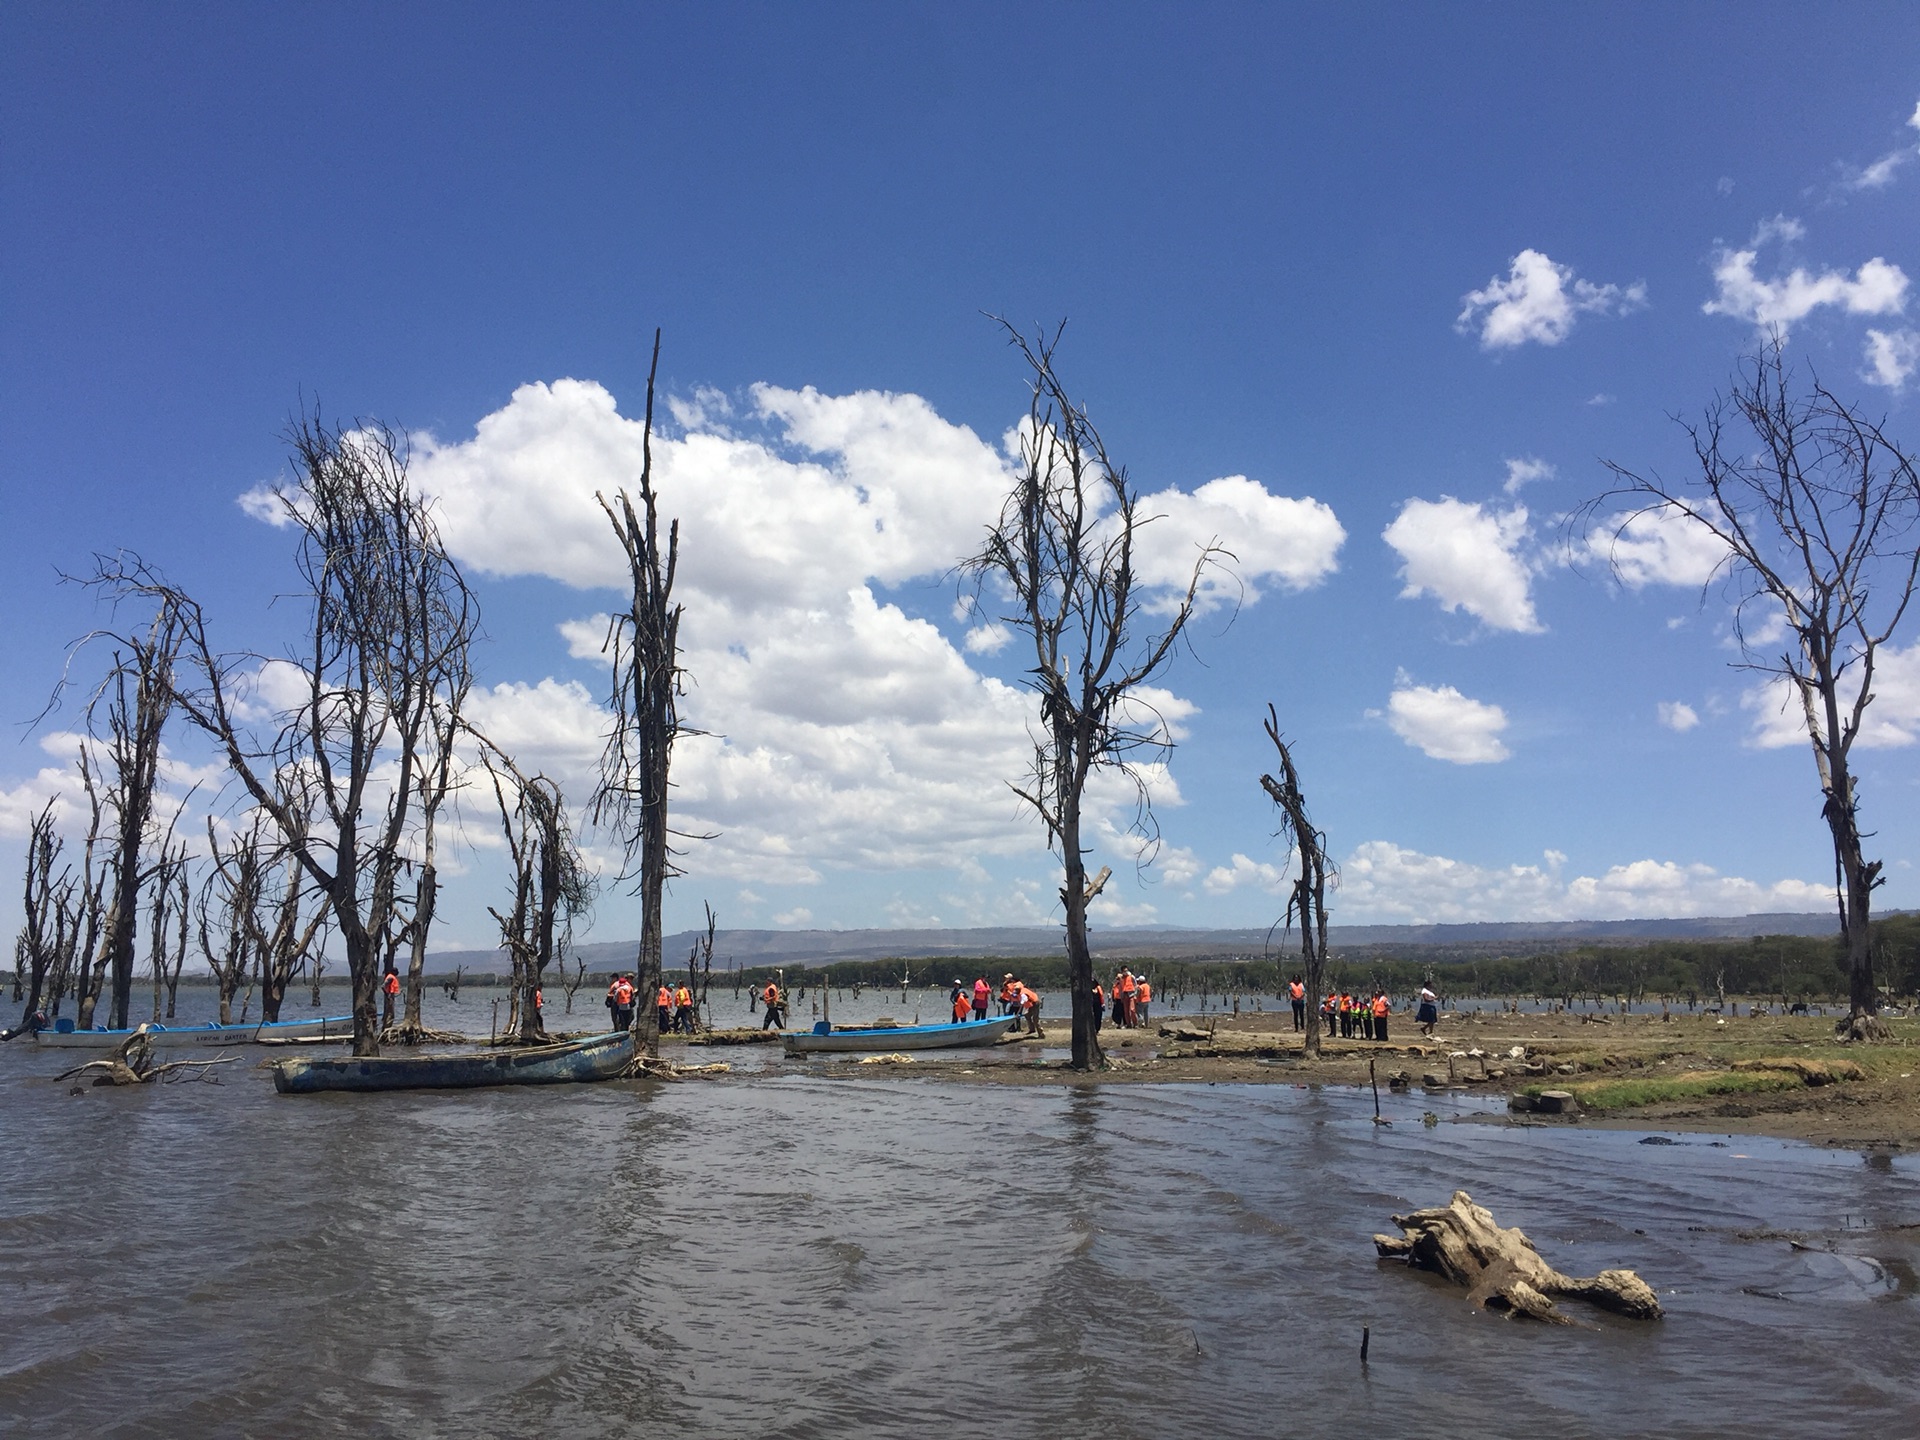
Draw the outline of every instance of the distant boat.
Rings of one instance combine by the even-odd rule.
[[[872,1051],[900,1051],[983,1046],[994,1043],[1022,1023],[1019,1016],[1006,1016],[977,1021],[911,1026],[857,1026],[835,1027],[823,1019],[810,1032],[787,1032],[782,1037],[786,1055]]]
[[[588,1082],[617,1078],[634,1058],[632,1032],[620,1031],[584,1040],[536,1047],[444,1054],[366,1057],[337,1056],[288,1058],[271,1064],[276,1090],[284,1095],[328,1091],[380,1091],[467,1088]]]
[[[279,1022],[221,1025],[216,1023],[177,1027],[148,1024],[145,1029],[153,1046],[164,1048],[234,1045],[262,1041],[311,1040],[352,1037],[353,1017],[348,1015]],[[74,1029],[70,1020],[61,1019],[54,1027],[37,1032],[34,1039],[43,1047],[108,1049],[118,1047],[135,1033],[136,1029]]]

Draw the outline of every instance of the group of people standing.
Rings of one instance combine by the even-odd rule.
[[[1116,974],[1110,997],[1097,980],[1094,987],[1096,1029],[1103,1028],[1102,1023],[1110,1009],[1112,1022],[1119,1028],[1136,1028],[1149,1024],[1152,999],[1152,985],[1145,974],[1137,976],[1128,968],[1124,967]]]
[[[1016,1016],[1024,1018],[1028,1033],[1042,1037],[1039,1018],[1042,1002],[1040,994],[1009,972],[1004,976],[998,992],[1001,1017]],[[982,975],[969,986],[959,979],[954,979],[950,992],[953,1023],[987,1020],[996,994]]]
[[[690,987],[684,984],[670,987],[663,982],[657,989],[656,1002],[659,1034],[677,1033],[694,1034],[698,1028],[697,1003]],[[631,1028],[639,993],[635,978],[630,972],[616,975],[609,984],[605,1004],[611,1013],[613,1030],[618,1031]]]
[[[1391,1003],[1384,990],[1377,990],[1370,996],[1337,989],[1328,994],[1320,1006],[1319,1018],[1329,1037],[1360,1038],[1383,1042],[1388,1040]],[[1438,1019],[1437,996],[1430,988],[1422,986],[1415,1020],[1425,1035],[1431,1037]],[[1287,992],[1291,1005],[1294,1030],[1305,1031],[1307,996],[1303,977],[1296,975],[1288,982]]]

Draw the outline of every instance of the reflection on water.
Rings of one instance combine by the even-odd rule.
[[[1631,1133],[1419,1123],[1421,1110],[1455,1114],[1439,1097],[1386,1097],[1393,1128],[1375,1130],[1365,1097],[1293,1086],[987,1087],[915,1078],[835,1078],[796,1062],[718,1081],[426,1095],[282,1097],[243,1066],[222,1085],[71,1096],[45,1079],[71,1058],[12,1046],[0,1051],[7,1145],[0,1152],[0,1432],[25,1435],[879,1435],[1728,1435],[1914,1433],[1920,1425],[1911,1231],[1920,1214],[1915,1165],[1743,1138],[1645,1147]],[[1661,1291],[1667,1322],[1551,1331],[1468,1312],[1458,1292],[1373,1260],[1369,1237],[1393,1211],[1442,1201],[1462,1185],[1569,1271],[1634,1266]],[[1358,1366],[1361,1326],[1372,1327],[1371,1365]]]

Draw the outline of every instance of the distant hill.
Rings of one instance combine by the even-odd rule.
[[[1330,927],[1329,938],[1334,951],[1424,949],[1456,953],[1498,953],[1505,946],[1528,952],[1586,943],[1629,943],[1660,939],[1725,939],[1767,935],[1819,936],[1838,929],[1832,913],[1774,913],[1744,916],[1612,921],[1518,922]],[[951,957],[1021,957],[1057,953],[1062,935],[1057,927],[984,927],[963,929],[721,930],[716,935],[715,966],[810,965],[832,961],[899,958],[916,962]],[[1093,930],[1088,938],[1095,955],[1165,958],[1258,958],[1271,946],[1265,929],[1205,929],[1158,926]],[[471,972],[506,971],[504,952],[465,950],[433,953],[427,964],[436,973],[461,965]],[[588,943],[578,948],[592,972],[631,966],[638,941]],[[667,937],[664,948],[669,965],[683,965],[698,936],[690,930]],[[1275,932],[1271,947],[1292,949],[1287,937]]]

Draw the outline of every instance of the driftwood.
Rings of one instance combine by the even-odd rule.
[[[155,1064],[148,1024],[142,1024],[107,1058],[90,1061],[54,1077],[57,1082],[92,1073],[94,1086],[122,1086],[154,1082],[173,1083],[180,1080],[209,1078],[212,1067],[233,1062],[234,1057],[222,1055],[211,1060],[184,1060]]]
[[[1405,1233],[1403,1238],[1377,1234],[1373,1238],[1380,1257],[1406,1260],[1413,1267],[1435,1271],[1468,1288],[1469,1303],[1554,1324],[1574,1323],[1556,1307],[1555,1298],[1578,1298],[1629,1318],[1658,1319],[1664,1314],[1653,1291],[1633,1271],[1614,1269],[1585,1279],[1566,1276],[1550,1267],[1519,1228],[1500,1229],[1487,1209],[1475,1204],[1465,1191],[1455,1191],[1450,1204],[1391,1218]]]

